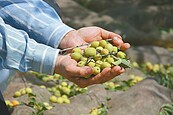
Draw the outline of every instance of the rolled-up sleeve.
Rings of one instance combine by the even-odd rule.
[[[29,38],[28,34],[25,31],[14,28],[11,26],[5,23],[1,17],[0,20],[0,69],[5,69],[3,68],[10,69],[15,69],[24,72],[28,72],[26,71],[32,70],[37,72],[49,74],[53,74],[55,65],[59,51],[59,49],[56,49],[46,45],[38,43],[34,40]]]
[[[29,37],[34,39],[38,42],[56,48],[58,47],[63,37],[70,31],[74,29],[68,26],[69,25],[64,24],[59,16],[53,8],[43,1],[41,0],[0,0],[0,15],[6,23],[7,23],[16,28],[21,29],[27,32],[29,36]]]

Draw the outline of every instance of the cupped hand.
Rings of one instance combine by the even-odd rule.
[[[112,39],[112,41],[115,45],[119,47],[123,50],[127,50],[130,46],[130,44],[128,43],[124,43],[121,36],[117,34],[106,30],[99,27],[84,27],[82,28],[81,28],[77,30],[73,30],[67,33],[62,40],[59,46],[59,48],[63,49],[68,48],[74,47],[79,45],[89,43],[93,41],[105,39]]]
[[[64,56],[58,56],[57,66],[56,67],[55,72],[60,74],[62,75],[69,80],[81,87],[86,87],[90,85],[103,83],[108,81],[121,74],[126,71],[125,70],[125,69],[119,66],[116,66],[112,68],[106,68],[101,71],[102,72],[93,77],[85,79],[86,78],[80,77],[83,76],[90,75],[93,73],[92,68],[88,66],[82,67],[77,67],[77,62],[74,60],[68,55]],[[130,44],[128,43],[124,43],[120,35],[117,34],[103,29],[99,27],[85,27],[78,30],[74,30],[67,33],[61,42],[59,46],[59,48],[63,49],[78,46],[82,44],[91,43],[89,42],[105,39],[112,39],[113,44],[121,48],[121,50],[127,50],[130,46]]]
[[[88,66],[81,67],[77,67],[77,62],[75,60],[71,59],[70,55],[59,55],[57,60],[56,63],[55,70],[54,72],[63,76],[70,81],[78,85],[78,86],[83,88],[94,84],[98,84],[106,82],[112,79],[116,76],[124,72],[124,69],[118,66],[116,66],[112,68],[106,68],[100,73],[93,77],[87,78],[82,77],[84,76],[91,75],[93,72],[92,68]]]

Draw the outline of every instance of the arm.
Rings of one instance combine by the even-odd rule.
[[[13,2],[10,0],[0,0],[0,6],[2,7],[0,10],[0,14],[6,22],[17,28],[23,29],[28,32],[30,37],[34,38],[36,41],[49,45],[53,47],[57,47],[58,46],[63,49],[66,48],[97,40],[112,38],[114,43],[116,45],[120,47],[124,50],[128,49],[131,46],[127,43],[124,43],[119,35],[113,33],[97,27],[82,28],[78,30],[74,30],[71,28],[62,23],[62,22],[59,17],[52,8],[45,3],[40,0],[28,0],[27,2],[24,0],[13,0]],[[79,76],[83,76],[91,74],[92,74],[92,70],[91,67],[86,66],[81,68],[76,66],[76,62],[75,61],[71,59],[69,55],[63,56],[59,55],[56,61],[54,72],[62,75],[69,80],[73,82],[81,87],[85,87],[93,84],[102,83],[108,81],[118,75],[124,72],[124,69],[119,67],[120,66],[116,66],[113,68],[106,68],[99,74],[93,77],[88,79],[84,79]],[[49,54],[45,56],[49,56],[51,54]],[[35,60],[39,62],[39,60],[35,59]],[[44,66],[44,63],[40,64]],[[43,53],[42,50],[39,52]],[[49,19],[51,18],[55,20],[53,20]],[[21,2],[16,2],[16,1],[20,1]],[[118,38],[117,39],[113,39],[114,38]],[[50,67],[51,65],[47,66]],[[38,66],[41,68],[43,67]],[[29,9],[29,14],[28,12]]]
[[[26,32],[14,28],[4,23],[4,22],[1,17],[0,20],[0,69],[6,68],[9,69],[15,69],[24,72],[31,70],[36,71],[42,73],[53,74],[56,61],[55,61],[57,57],[59,49],[54,49],[49,46],[44,45],[36,42],[32,39],[30,39]]]
[[[7,23],[16,28],[21,29],[27,32],[30,38],[32,38],[36,40],[37,42],[42,43],[48,45],[52,47],[58,47],[62,39],[69,31],[73,30],[73,29],[63,23],[59,16],[52,7],[48,5],[48,4],[41,0],[0,0],[0,15],[6,23]]]

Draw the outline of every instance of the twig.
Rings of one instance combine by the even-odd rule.
[[[69,50],[71,50],[75,48],[84,46],[88,46],[92,43],[87,43],[85,44],[84,44],[76,46],[69,48],[64,49],[59,51],[61,55],[62,54],[64,53],[62,52],[65,52]],[[106,41],[111,41],[113,39],[106,39]],[[100,41],[101,41],[101,40],[100,39]]]

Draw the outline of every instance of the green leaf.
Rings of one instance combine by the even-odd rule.
[[[131,68],[131,66],[130,61],[125,59],[121,59],[122,61],[123,62],[119,65],[125,68]]]
[[[36,95],[32,93],[30,93],[29,92],[28,97],[36,97]]]
[[[117,66],[122,63],[122,60],[120,59],[116,60],[118,61],[112,62],[113,65]]]

